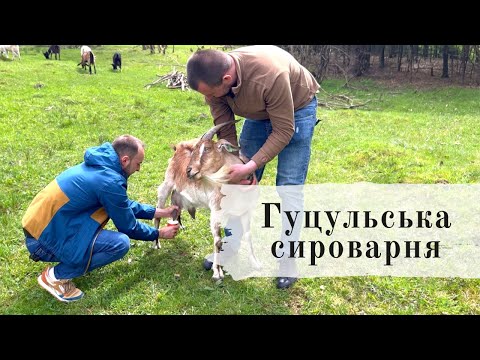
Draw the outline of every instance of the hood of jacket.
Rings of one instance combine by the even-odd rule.
[[[127,177],[126,173],[122,169],[118,155],[110,142],[106,142],[101,145],[93,147],[87,149],[84,156],[85,165],[90,166],[106,167],[115,171],[120,174],[126,179]]]

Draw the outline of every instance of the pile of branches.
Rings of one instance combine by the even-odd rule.
[[[353,109],[364,106],[372,100],[368,100],[362,103],[357,103],[351,98],[347,96],[342,94],[334,95],[328,93],[321,88],[321,89],[325,95],[325,97],[318,96],[318,106],[326,107],[331,110],[336,109]]]
[[[164,75],[157,75],[159,78],[148,84],[143,87],[148,89],[152,86],[166,81],[166,87],[172,89],[176,89],[180,88],[184,91],[190,88],[189,87],[186,76],[185,74],[181,72],[174,69],[172,72]]]

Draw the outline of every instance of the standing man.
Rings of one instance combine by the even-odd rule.
[[[245,120],[240,136],[241,153],[251,160],[245,164],[232,165],[229,182],[234,183],[241,183],[241,179],[254,171],[259,182],[261,180],[265,165],[274,158],[278,156],[276,186],[303,185],[306,179],[310,157],[312,136],[317,120],[316,116],[317,106],[316,93],[320,86],[312,74],[291,55],[277,46],[243,46],[227,53],[213,49],[196,51],[187,61],[187,78],[190,87],[204,95],[216,125],[234,120],[235,115],[243,116]],[[217,136],[238,145],[235,125],[223,126]],[[288,288],[296,281],[296,277],[278,277],[276,286],[281,289]]]
[[[54,267],[47,266],[38,278],[38,283],[60,301],[69,302],[81,299],[84,293],[74,285],[71,279],[120,259],[128,252],[130,245],[130,238],[140,240],[151,241],[161,238],[170,239],[175,237],[179,226],[173,226],[157,229],[137,220],[165,217],[170,217],[177,206],[162,209],[130,200],[127,195],[127,180],[134,172],[139,171],[144,158],[144,143],[132,135],[121,135],[113,141],[86,150],[83,162],[62,172],[33,199],[22,220],[22,224],[26,238],[26,246],[30,253],[30,258],[35,261],[58,262]],[[110,217],[119,231],[103,230]]]

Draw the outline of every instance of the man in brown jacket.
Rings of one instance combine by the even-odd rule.
[[[213,49],[197,51],[187,61],[187,79],[190,87],[204,95],[216,125],[234,120],[235,115],[242,116],[245,120],[240,136],[241,153],[251,160],[244,164],[233,165],[229,174],[231,183],[240,183],[241,179],[254,171],[259,182],[261,180],[265,165],[274,158],[278,156],[276,186],[295,185],[303,185],[306,179],[310,157],[312,137],[317,120],[316,116],[317,106],[316,93],[320,87],[314,76],[289,53],[276,46],[262,45],[264,46],[248,46],[235,49],[227,53]],[[227,125],[220,130],[217,137],[238,145],[235,125]],[[288,288],[296,281],[296,277],[280,276],[277,280],[277,288]],[[294,204],[299,202],[298,193],[291,200]]]

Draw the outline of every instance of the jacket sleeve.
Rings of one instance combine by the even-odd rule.
[[[155,214],[155,212],[156,208],[154,206],[146,204],[142,204],[135,201],[129,199],[128,202],[129,202],[129,206],[132,210],[134,214],[134,216],[138,219],[145,219],[152,220]]]
[[[116,227],[121,232],[133,239],[151,241],[158,239],[159,234],[158,230],[153,227],[138,221],[131,206],[132,201],[127,198],[126,188],[118,181],[116,182],[111,182],[103,186],[98,192],[98,198]],[[148,212],[149,210],[145,208],[141,211],[138,206],[133,206],[134,209],[140,213],[143,211]]]

